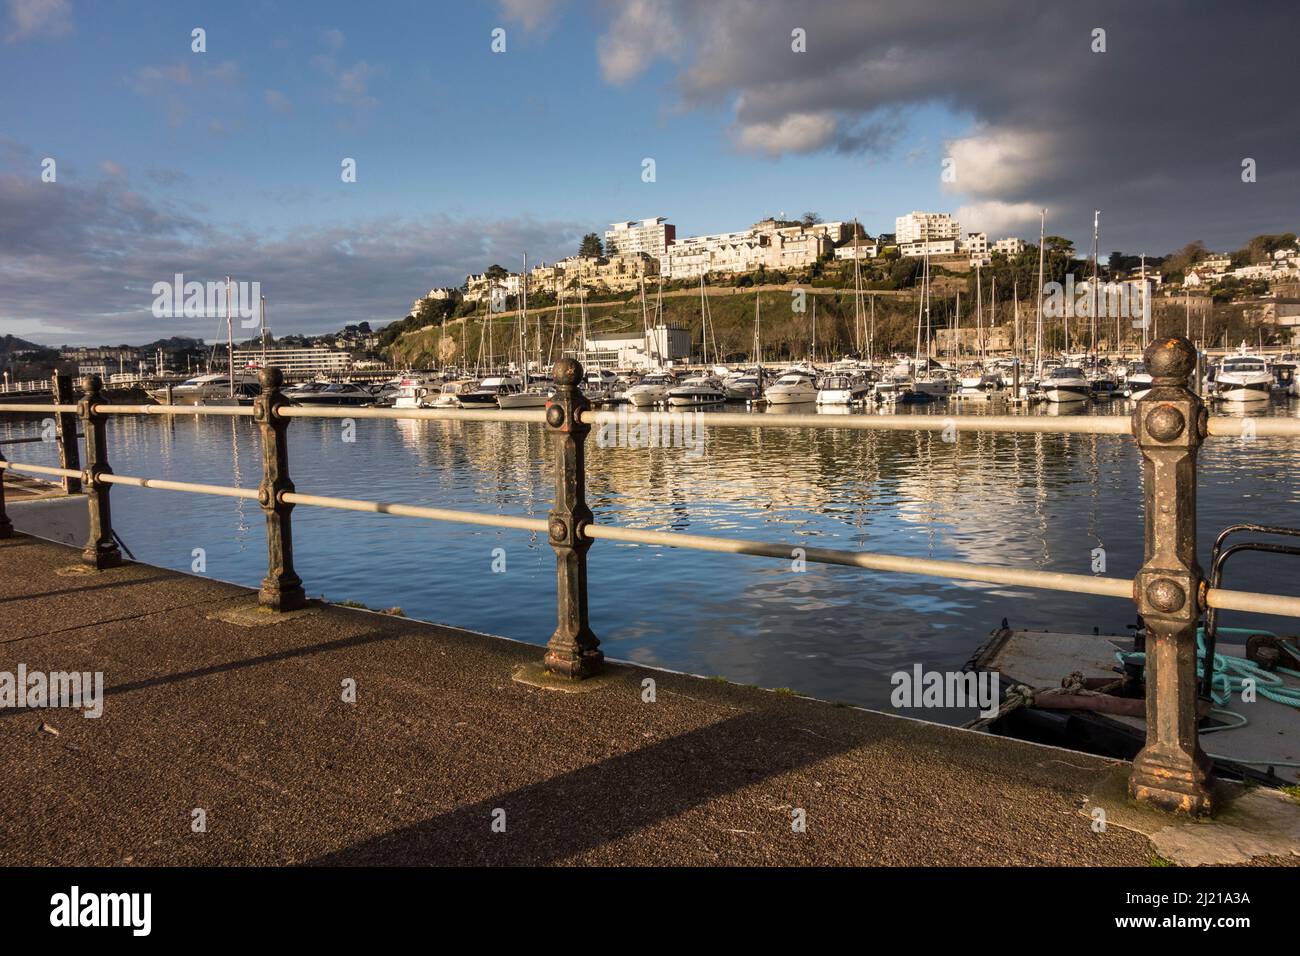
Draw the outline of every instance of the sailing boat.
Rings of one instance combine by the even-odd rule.
[[[937,371],[933,368],[930,356],[931,347],[931,305],[929,256],[927,251],[923,268],[923,289],[921,297],[921,312],[918,316],[917,348],[913,358],[914,375],[911,392],[913,401],[934,401],[948,398],[952,391],[952,380],[941,370]],[[925,319],[924,328],[925,352],[923,361],[921,353],[922,332],[921,319],[922,313]]]
[[[522,391],[502,390],[497,397],[497,404],[502,409],[511,409],[545,407],[554,392],[554,382],[540,371],[540,324],[537,340],[537,353],[532,365],[538,368],[538,373],[529,373],[530,364],[526,358],[527,340],[527,257],[525,252],[523,259],[524,266],[521,281],[520,317],[518,323],[521,373],[525,386]]]

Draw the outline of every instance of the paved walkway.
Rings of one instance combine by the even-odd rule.
[[[247,589],[140,565],[98,573],[69,573],[76,551],[22,536],[0,542],[0,671],[103,671],[104,716],[90,720],[71,710],[0,710],[0,864],[1085,864],[1147,865],[1151,854],[1146,839],[1115,827],[1097,835],[1077,809],[1110,761],[699,678],[627,667],[593,691],[570,695],[513,681],[514,669],[540,659],[540,648],[369,612],[328,607],[273,625],[245,627],[209,616],[253,601]],[[792,807],[806,810],[807,832],[791,832]],[[641,680],[657,681],[657,703],[641,702]],[[206,811],[206,833],[192,832],[194,809]],[[356,703],[341,701],[345,680],[356,680]],[[497,809],[505,810],[505,833],[491,830]],[[537,630],[544,634],[551,610],[541,608]]]

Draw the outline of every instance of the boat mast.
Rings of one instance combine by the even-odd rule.
[[[1098,316],[1098,283],[1099,279],[1098,254],[1099,210],[1094,210],[1093,242],[1092,257],[1092,269],[1090,322],[1091,326],[1091,346],[1094,363],[1098,356],[1099,321]]]
[[[1043,297],[1045,254],[1045,208],[1040,213],[1039,267],[1038,272],[1037,310],[1034,360],[1036,377],[1041,378],[1042,370],[1043,320]]]

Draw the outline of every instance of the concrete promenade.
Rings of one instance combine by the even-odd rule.
[[[0,864],[168,865],[225,864],[691,864],[1074,864],[1149,865],[1148,840],[1116,826],[1095,834],[1079,809],[1110,761],[716,681],[625,666],[583,693],[563,693],[512,680],[518,667],[539,662],[542,648],[369,612],[322,605],[277,624],[231,624],[214,616],[255,601],[248,589],[137,564],[99,573],[80,572],[76,550],[21,536],[0,541],[0,671],[103,671],[103,717],[91,720],[70,709],[0,709]],[[554,608],[538,608],[538,640],[549,636]],[[806,833],[791,832],[792,808],[806,810]],[[656,703],[642,702],[642,679],[656,680]],[[192,832],[195,809],[206,811],[206,833]],[[341,700],[347,679],[356,681],[356,703]],[[497,809],[505,810],[505,833],[491,829]]]

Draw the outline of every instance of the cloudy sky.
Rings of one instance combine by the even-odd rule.
[[[579,235],[618,219],[666,215],[682,235],[742,228],[765,215],[816,211],[828,219],[860,218],[870,232],[892,231],[894,217],[915,208],[959,213],[964,228],[1037,239],[1037,209],[1047,207],[1049,230],[1090,246],[1091,209],[1102,210],[1102,249],[1161,254],[1198,238],[1215,248],[1234,248],[1254,234],[1300,227],[1300,101],[1292,48],[1300,15],[1292,3],[1052,3],[813,0],[559,0],[318,2],[0,0],[0,331],[51,344],[142,342],[161,335],[216,336],[213,322],[152,317],[153,284],[172,278],[260,281],[275,332],[333,330],[348,322],[399,319],[417,294],[498,261],[510,268],[575,252]],[[1256,182],[1241,181],[1245,159],[1254,160]],[[645,158],[655,160],[655,181],[641,179]],[[356,182],[342,181],[346,159],[355,160]],[[193,51],[195,28],[204,30],[205,52]],[[492,51],[496,29],[504,30],[505,52]]]

